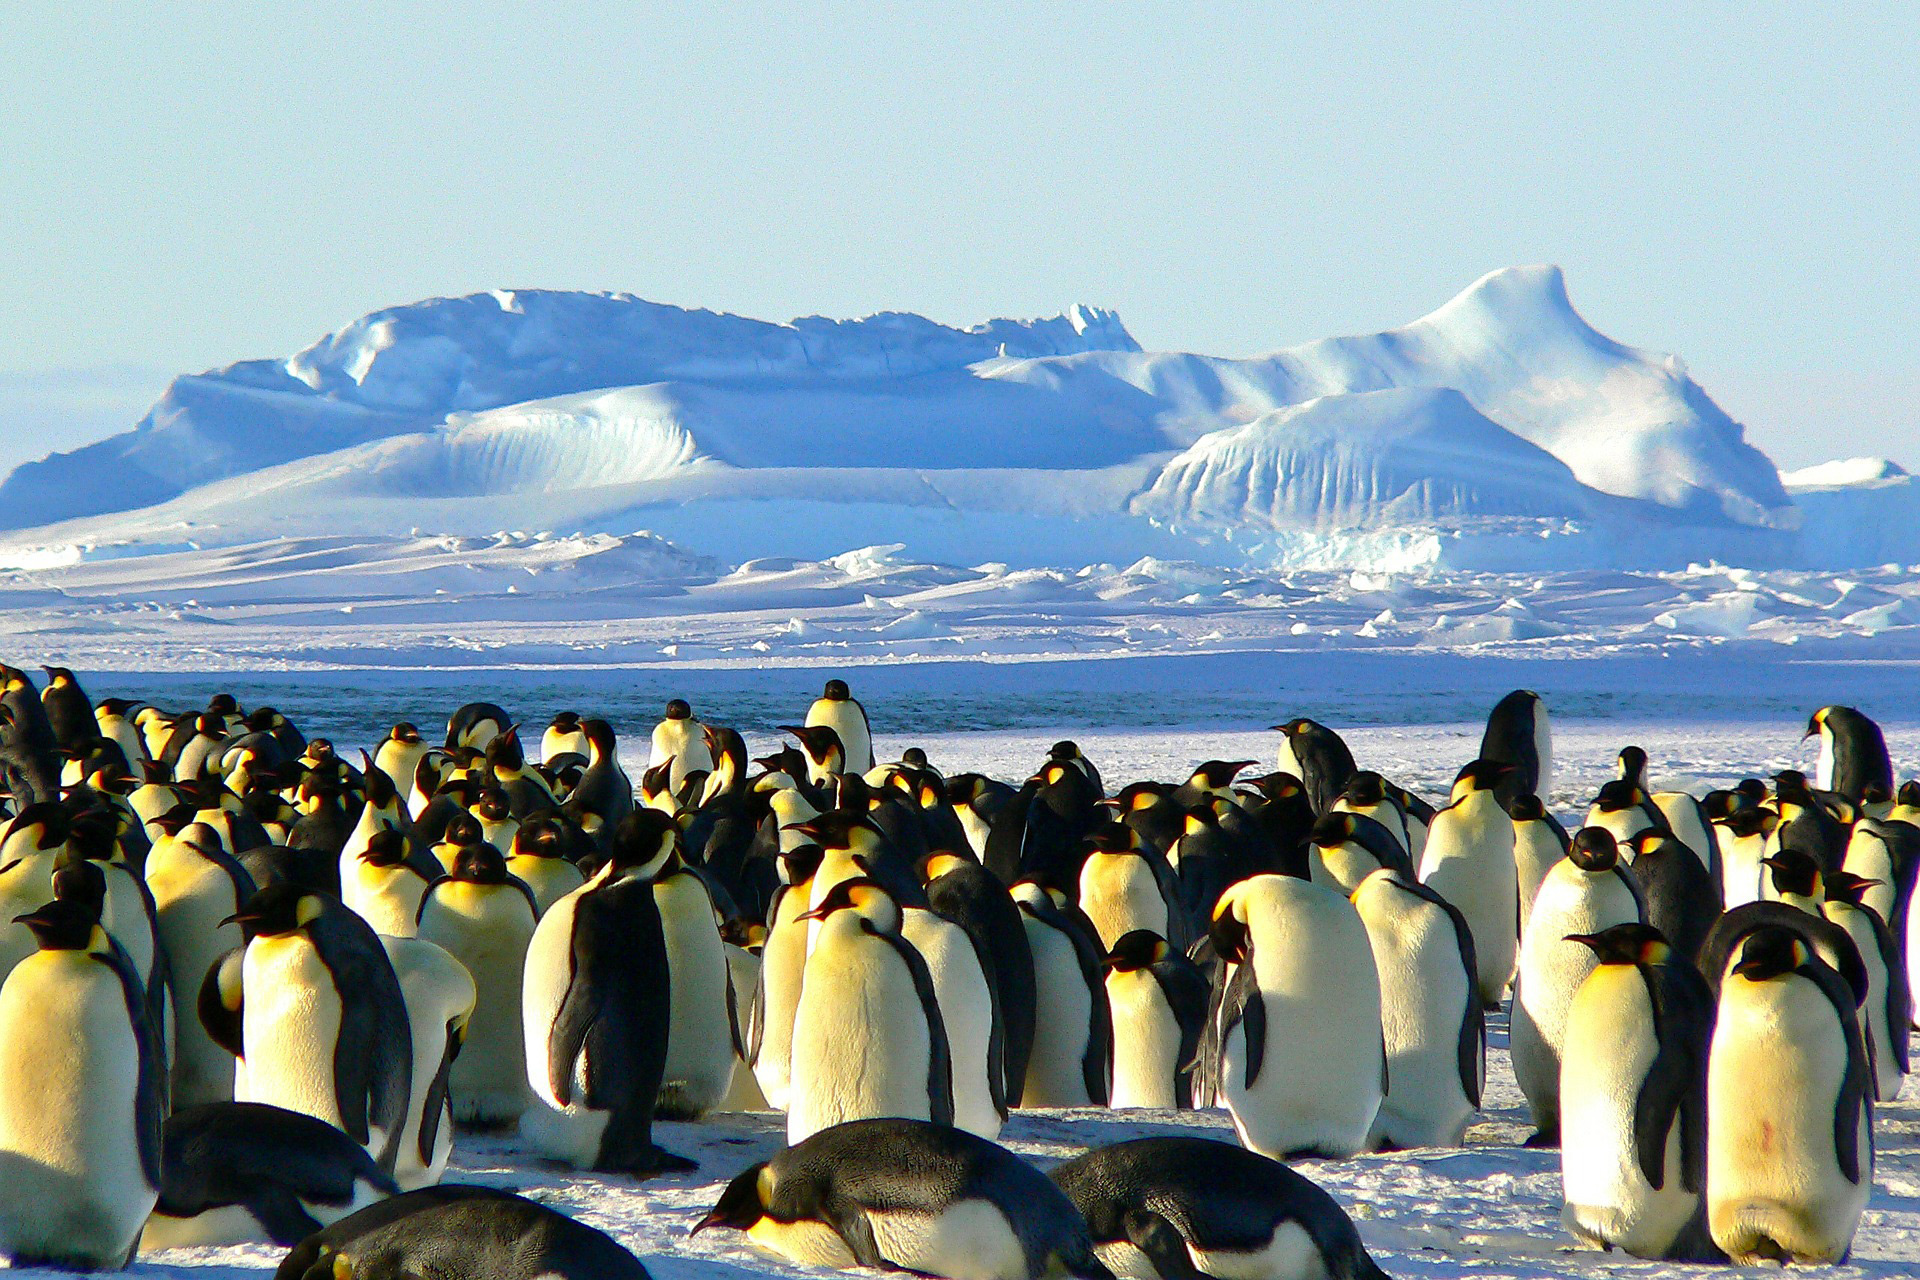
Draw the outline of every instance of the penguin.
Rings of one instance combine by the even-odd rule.
[[[649,1272],[629,1251],[605,1233],[546,1206],[513,1193],[489,1187],[452,1185],[410,1191],[361,1210],[300,1241],[279,1265],[274,1280],[406,1280],[411,1277],[484,1277],[488,1280],[650,1280]]]
[[[392,1176],[402,1191],[438,1184],[451,1157],[454,1124],[450,1084],[453,1063],[461,1047],[477,1001],[477,987],[470,972],[445,949],[416,937],[381,936],[380,940],[399,983],[405,1003],[412,1044],[412,1091]]]
[[[1516,690],[1503,697],[1490,711],[1478,758],[1508,765],[1513,769],[1495,787],[1496,797],[1503,807],[1510,807],[1519,795],[1548,796],[1552,780],[1552,752],[1550,723],[1546,704],[1538,694],[1528,690]]]
[[[650,879],[673,854],[678,833],[669,817],[647,810],[631,811],[613,831],[608,859],[586,884],[558,902],[540,919],[526,953],[523,1001],[527,1077],[536,1097],[521,1118],[521,1135],[540,1154],[581,1168],[646,1176],[693,1169],[694,1163],[655,1146],[651,1127],[666,1063],[671,993],[666,942]]]
[[[1302,782],[1291,774],[1276,772],[1256,780],[1241,792],[1243,806],[1251,823],[1265,835],[1270,864],[1264,870],[1305,876],[1308,872],[1304,856],[1298,855],[1316,819]],[[1418,859],[1418,847],[1410,847],[1409,853]]]
[[[725,1112],[766,1112],[772,1110],[752,1071],[751,1045],[759,1023],[758,991],[762,964],[760,950],[766,936],[764,927],[755,922],[733,922],[723,933],[728,969],[728,1010],[734,1053],[727,1092],[716,1109]]]
[[[966,930],[983,956],[983,968],[989,973],[1002,1030],[1003,1095],[1009,1107],[1019,1105],[1035,1038],[1037,1001],[1035,964],[1021,912],[1008,889],[985,868],[954,853],[934,853],[923,864],[929,907]]]
[[[691,707],[685,700],[676,698],[666,704],[664,717],[652,731],[648,768],[670,763],[669,788],[677,791],[689,773],[712,771],[714,762],[706,742],[704,727],[693,715]]]
[[[1243,837],[1228,830],[1222,814],[1241,815],[1235,802],[1217,797],[1182,812],[1181,829],[1165,855],[1176,897],[1173,904],[1181,925],[1181,936],[1190,938],[1202,931],[1220,894],[1230,883],[1261,869],[1248,854]],[[1144,830],[1138,824],[1128,823],[1129,828]]]
[[[1068,884],[1078,870],[1083,841],[1110,819],[1096,771],[1074,743],[1066,740],[1051,747],[1049,757],[996,816],[982,863],[1008,885],[1025,876],[1039,875],[1053,883]]]
[[[1286,735],[1279,753],[1278,770],[1301,780],[1316,816],[1328,812],[1357,769],[1351,752],[1337,733],[1309,719],[1297,718],[1271,728]]]
[[[747,1045],[749,1062],[764,1098],[774,1109],[785,1111],[789,1095],[794,1021],[804,980],[810,924],[802,918],[811,908],[811,881],[820,863],[822,851],[813,844],[777,856],[782,881],[769,906],[767,935],[762,947],[756,1005],[760,1015]]]
[[[550,767],[563,758],[575,756],[586,760],[590,750],[587,738],[582,728],[582,717],[576,712],[564,711],[557,714],[543,733],[541,741],[541,763]]]
[[[1014,884],[1010,894],[1022,916],[1023,928],[1034,966],[1035,988],[1034,1043],[1021,1093],[1023,1107],[1078,1107],[1106,1105],[1109,1098],[1109,1070],[1113,1049],[1110,1011],[1101,974],[1101,949],[1093,926],[1064,893],[1028,879]]]
[[[813,787],[828,786],[835,777],[848,772],[844,747],[839,740],[836,731],[830,726],[795,726],[783,725],[778,727],[781,732],[790,734],[798,740],[805,762],[806,782]]]
[[[974,856],[985,863],[988,839],[997,815],[1016,794],[1016,789],[978,773],[955,774],[947,780],[947,797],[961,825]]]
[[[1615,780],[1602,786],[1586,815],[1585,826],[1607,830],[1619,845],[1623,845],[1644,830],[1665,828],[1665,819],[1642,786],[1625,780]]]
[[[55,861],[54,897],[66,896],[62,887],[63,877],[80,871],[90,875],[94,887],[85,891],[90,898],[97,892],[101,924],[124,949],[141,981],[147,1002],[151,1028],[162,1048],[163,1058],[171,1064],[173,1038],[170,960],[160,939],[155,902],[145,883],[126,864],[112,861],[116,852],[110,832],[91,820],[92,814],[80,814],[71,825],[68,844]]]
[[[677,846],[651,880],[666,944],[671,990],[667,1056],[657,1114],[666,1119],[697,1120],[720,1105],[726,1094],[733,1070],[734,1048],[728,1012],[729,972],[725,945],[716,922],[716,901],[706,879],[686,865]]]
[[[1714,998],[1698,971],[1650,924],[1622,924],[1594,933],[1569,935],[1568,942],[1591,949],[1597,964],[1576,992],[1567,1014],[1566,1043],[1582,1049],[1565,1055],[1560,1080],[1563,1223],[1576,1238],[1603,1249],[1617,1247],[1639,1258],[1705,1262],[1724,1260],[1707,1233],[1703,1197],[1707,1156],[1707,1063],[1715,1016]]]
[[[1293,876],[1258,875],[1231,887],[1217,906],[1211,934],[1215,953],[1231,966],[1220,1013],[1218,1090],[1245,1147],[1279,1159],[1317,1155],[1338,1160],[1365,1147],[1387,1087],[1380,986],[1367,931],[1354,905],[1337,891]]]
[[[360,850],[350,865],[342,865],[341,898],[345,905],[363,918],[376,932],[386,936],[407,937],[415,936],[420,906],[429,886],[446,872],[433,855],[412,850],[407,839],[399,830],[390,828],[375,833]]]
[[[1164,938],[1147,930],[1135,930],[1119,938],[1104,959],[1106,993],[1115,1043],[1109,1106],[1115,1109],[1184,1109],[1191,1106],[1191,1070],[1210,999],[1209,982],[1192,960],[1172,949]]]
[[[41,702],[57,747],[69,750],[79,749],[98,734],[98,727],[93,705],[71,670],[64,667],[43,666],[48,681],[40,692]]]
[[[589,764],[562,807],[562,812],[591,836],[612,832],[634,808],[633,786],[618,761],[616,736],[610,724],[603,719],[591,718],[581,722],[581,729],[589,744]]]
[[[1418,877],[1463,912],[1474,935],[1480,995],[1487,1007],[1497,1007],[1514,969],[1518,933],[1518,874],[1514,859],[1515,836],[1513,823],[1494,792],[1509,767],[1496,762],[1476,761],[1462,768],[1453,786],[1451,803],[1434,815]]]
[[[130,717],[138,704],[129,699],[107,698],[100,701],[93,710],[95,732],[101,737],[116,744],[120,749],[130,772],[138,773],[142,765],[151,761],[144,740]]]
[[[429,755],[430,748],[414,724],[401,722],[394,725],[372,754],[371,765],[386,775],[398,791],[401,810],[409,810],[413,797],[414,781],[420,762]]]
[[[537,911],[542,915],[558,900],[584,884],[586,878],[567,857],[574,841],[557,811],[531,814],[516,832],[506,861],[509,873],[526,884],[533,893]]]
[[[1522,940],[1538,889],[1552,867],[1566,855],[1570,839],[1564,827],[1544,806],[1538,796],[1524,794],[1515,797],[1507,809],[1514,828],[1514,853],[1519,892],[1519,926]]]
[[[234,1056],[209,1036],[197,1014],[200,980],[223,954],[244,944],[240,926],[230,922],[257,889],[251,875],[222,848],[212,828],[193,823],[155,842],[145,868],[146,883],[153,896],[159,940],[175,976],[170,982],[175,1040],[170,1084],[171,1104],[177,1109],[231,1100],[234,1086]]]
[[[1894,795],[1894,803],[1885,816],[1888,821],[1898,821],[1920,827],[1920,781],[1910,780],[1901,783]]]
[[[1711,819],[1700,801],[1687,791],[1663,791],[1654,793],[1649,797],[1662,818],[1667,831],[1685,847],[1696,855],[1718,894],[1722,874],[1717,843],[1712,834]]]
[[[7,1194],[0,1196],[0,1250],[16,1268],[48,1266],[64,1270],[119,1270],[130,1263],[144,1221],[156,1201],[161,1177],[161,1128],[165,1111],[165,1062],[147,1017],[146,996],[138,976],[93,915],[75,901],[53,901],[19,920],[35,937],[39,950],[16,965],[0,987],[0,1152]]]
[[[212,1009],[224,1008],[231,1016],[224,1029],[207,1028],[244,1061],[235,1089],[236,1101],[264,1102],[309,1114],[335,1125],[372,1153],[382,1169],[393,1169],[412,1090],[413,1049],[404,998],[390,961],[371,927],[337,900],[285,883],[260,888],[233,918],[248,938],[240,961],[238,991],[224,987],[224,964],[207,974],[217,991],[217,1002],[203,985],[200,1007],[203,1023]]]
[[[1462,1145],[1467,1127],[1481,1104],[1485,1079],[1485,1019],[1478,990],[1473,938],[1464,916],[1440,895],[1402,871],[1383,868],[1365,877],[1351,899],[1366,929],[1380,983],[1382,1022],[1387,1060],[1387,1089],[1368,1144],[1379,1149]]]
[[[947,1041],[954,1125],[990,1140],[997,1138],[1007,1116],[1003,1026],[990,975],[990,961],[965,929],[928,908],[902,906],[900,935],[924,961]]]
[[[1819,753],[1814,785],[1821,790],[1834,792],[1859,805],[1869,788],[1878,788],[1882,794],[1891,795],[1894,790],[1893,770],[1884,736],[1878,724],[1855,708],[1844,706],[1826,706],[1812,714],[1804,736],[1819,738]]]
[[[482,750],[496,737],[505,732],[514,722],[504,710],[492,703],[476,702],[463,705],[449,717],[445,746],[449,751],[459,748]]]
[[[343,1132],[314,1117],[263,1104],[226,1102],[200,1105],[177,1111],[164,1122],[159,1196],[140,1238],[140,1251],[262,1242],[290,1247],[330,1223],[400,1191],[393,1178]]]
[[[53,877],[59,857],[66,847],[72,820],[66,809],[56,803],[44,802],[23,807],[6,825],[4,835],[0,835],[0,980],[18,963],[39,950],[35,933],[19,919],[53,898]]]
[[[1407,812],[1397,797],[1390,792],[1386,780],[1375,771],[1359,771],[1352,776],[1332,807],[1333,811],[1355,813],[1372,819],[1387,829],[1403,852],[1412,852]]]
[[[1387,1280],[1367,1252],[1352,1221],[1331,1195],[1297,1172],[1265,1156],[1220,1142],[1191,1136],[1136,1138],[1102,1147],[1059,1164],[1047,1171],[1087,1221],[1096,1256],[1116,1274],[1130,1280],[1318,1276],[1351,1280]]]
[[[691,1233],[722,1227],[743,1231],[755,1245],[796,1262],[845,1270],[857,1266],[962,1280],[1033,1280],[1062,1274],[1098,1280],[1113,1280],[1112,1273],[1095,1257],[1086,1221],[1056,1184],[1006,1149],[964,1131],[908,1118],[876,1118],[838,1125],[807,1138],[736,1176]]]
[[[1803,776],[1793,771],[1784,771],[1775,775],[1775,806],[1780,816],[1780,825],[1775,834],[1776,849],[1798,851],[1812,858],[1825,870],[1838,869],[1843,862],[1848,828],[1807,786]]]
[[[825,727],[834,730],[844,754],[846,771],[863,774],[874,768],[874,759],[870,724],[864,706],[852,696],[845,680],[834,679],[826,682],[822,695],[811,704],[804,721],[806,727]]]
[[[505,816],[517,820],[533,812],[556,807],[559,803],[546,779],[526,761],[517,726],[510,726],[486,745],[485,764],[475,802],[497,787],[507,800]]]
[[[944,1021],[925,959],[902,935],[903,914],[899,903],[877,882],[863,877],[838,883],[805,918],[822,924],[807,961],[794,1026],[787,1118],[788,1142],[796,1145],[817,1132],[851,1120],[882,1116],[905,1116],[950,1126],[954,1120],[953,1072]]]
[[[1598,961],[1585,945],[1567,941],[1569,936],[1599,933],[1616,925],[1644,923],[1646,907],[1637,884],[1620,862],[1616,841],[1605,828],[1587,827],[1574,834],[1567,858],[1555,866],[1541,886],[1520,953],[1510,1020],[1511,1057],[1516,1080],[1528,1103],[1536,1131],[1527,1145],[1552,1145],[1558,1141],[1559,1121],[1558,1087],[1566,1041],[1566,1017],[1573,998]]]
[[[1763,900],[1783,902],[1814,915],[1821,915],[1821,903],[1825,900],[1823,871],[1819,862],[1813,857],[1796,849],[1782,848],[1763,860],[1761,865],[1769,871],[1763,882]]]
[[[1659,931],[1673,950],[1686,960],[1695,960],[1723,906],[1711,875],[1691,849],[1669,832],[1648,829],[1633,837],[1629,844],[1633,854],[1625,869],[1639,888],[1645,911],[1645,922]]]
[[[1165,858],[1143,843],[1137,831],[1121,823],[1108,822],[1090,835],[1077,879],[1079,906],[1093,925],[1102,947],[1110,949],[1123,935],[1136,929],[1146,929],[1166,938],[1184,950],[1188,926],[1179,907],[1180,896]]]
[[[1722,869],[1723,907],[1728,911],[1760,899],[1766,870],[1762,863],[1770,848],[1779,820],[1779,814],[1772,808],[1751,807],[1736,810],[1714,821],[1714,834]]]
[[[1872,1069],[1855,1015],[1855,994],[1797,935],[1782,929],[1761,928],[1745,936],[1720,991],[1709,1056],[1706,1191],[1712,1240],[1739,1266],[1774,1260],[1813,1264],[1844,1262],[1873,1185]]]
[[[415,936],[442,947],[470,973],[478,993],[449,1082],[456,1121],[480,1127],[503,1125],[516,1120],[530,1102],[525,1066],[522,1000],[527,952],[537,924],[537,910],[531,889],[508,873],[505,860],[493,845],[482,843],[461,848],[451,873],[429,885],[419,905]]]
[[[1824,878],[1824,918],[1845,930],[1854,943],[1867,972],[1867,992],[1857,1016],[1874,1065],[1875,1097],[1877,1101],[1894,1101],[1909,1069],[1909,1039],[1914,1013],[1907,973],[1896,942],[1879,914],[1863,903],[1864,894],[1875,886],[1873,882],[1843,870]]]
[[[1374,871],[1390,868],[1411,878],[1414,872],[1406,852],[1390,829],[1375,819],[1354,811],[1333,811],[1317,820],[1308,839],[1307,857],[1310,879],[1350,895]]]
[[[1865,892],[1862,901],[1881,917],[1900,949],[1904,961],[1915,952],[1909,941],[1912,900],[1916,878],[1920,873],[1920,830],[1904,822],[1863,817],[1854,823],[1841,869],[1874,883]]]

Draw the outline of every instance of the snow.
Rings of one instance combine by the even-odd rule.
[[[1892,482],[1906,480],[1908,471],[1886,458],[1858,457],[1827,462],[1781,474],[1782,483],[1790,492],[1872,485],[1878,482]]]

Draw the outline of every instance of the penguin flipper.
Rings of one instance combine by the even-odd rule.
[[[461,1021],[448,1023],[446,1048],[439,1068],[428,1086],[424,1097],[416,1145],[418,1156],[423,1165],[431,1165],[440,1124],[449,1120],[449,1084],[451,1068],[462,1046],[465,1028]]]
[[[135,1131],[143,1173],[149,1185],[157,1190],[162,1184],[162,1158],[163,1128],[168,1107],[166,1066],[159,1034],[148,1019],[148,997],[140,978],[117,942],[111,952],[92,957],[114,971],[121,984],[137,1052],[137,1078],[135,1104]]]
[[[242,964],[245,948],[236,947],[223,954],[210,966],[202,982],[197,1002],[198,1016],[209,1037],[237,1059],[244,1058]]]
[[[1123,1225],[1129,1241],[1144,1254],[1163,1280],[1210,1280],[1194,1264],[1185,1239],[1167,1218],[1146,1209],[1130,1209],[1124,1214]]]
[[[1232,1030],[1238,1025],[1242,1030],[1245,1047],[1245,1065],[1243,1087],[1251,1088],[1256,1082],[1263,1064],[1267,1021],[1264,1002],[1249,960],[1238,965],[1229,984],[1221,1012],[1222,1022],[1220,1045],[1223,1055]]]
[[[1063,933],[1073,946],[1083,980],[1091,993],[1088,1043],[1082,1064],[1083,1078],[1091,1104],[1105,1106],[1110,1096],[1109,1072],[1112,1055],[1111,1009],[1105,994],[1104,955],[1091,924],[1082,913],[1075,908],[1071,914],[1063,911],[1049,911],[1039,916],[1043,921]]]
[[[826,1222],[848,1247],[858,1265],[884,1271],[906,1274],[928,1280],[941,1280],[932,1274],[902,1265],[887,1258],[881,1253],[872,1225],[864,1210],[852,1205],[842,1212],[826,1211]]]

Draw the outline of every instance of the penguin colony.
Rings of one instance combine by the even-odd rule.
[[[1109,785],[1073,742],[1060,742],[1022,784],[939,770],[920,750],[876,765],[866,711],[835,679],[775,755],[750,760],[743,737],[670,702],[636,786],[605,719],[560,714],[530,756],[510,714],[487,702],[459,708],[436,744],[407,723],[352,760],[276,713],[221,695],[197,713],[85,696],[73,672],[49,667],[46,686],[0,665],[0,1250],[16,1265],[118,1269],[143,1249],[265,1240],[289,1247],[281,1277],[645,1277],[643,1264],[604,1234],[509,1192],[439,1183],[460,1131],[514,1129],[534,1154],[582,1169],[645,1177],[694,1167],[653,1142],[653,1121],[730,1110],[784,1111],[789,1147],[738,1174],[693,1231],[731,1229],[791,1260],[975,1279],[1381,1276],[1341,1207],[1285,1161],[1463,1142],[1485,1082],[1485,1012],[1510,999],[1514,1067],[1543,1144],[1560,1148],[1568,1231],[1646,1259],[1843,1261],[1871,1189],[1874,1101],[1895,1096],[1908,1069],[1920,783],[1898,788],[1879,728],[1845,706],[1814,713],[1820,766],[1701,795],[1658,791],[1632,746],[1571,835],[1547,807],[1553,759],[1545,704],[1518,690],[1493,709],[1481,747],[1438,807],[1359,764],[1336,733],[1304,717],[1280,725],[1279,769],[1248,778],[1256,761],[1204,761],[1182,782]],[[1043,1174],[994,1142],[1013,1107],[1226,1108],[1241,1144],[1154,1137],[1099,1148]]]

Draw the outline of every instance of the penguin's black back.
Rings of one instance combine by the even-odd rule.
[[[1659,929],[1676,953],[1691,962],[1697,957],[1721,911],[1721,899],[1709,871],[1689,848],[1676,839],[1669,839],[1635,858],[1625,869],[1639,887],[1645,908],[1645,923]]]
[[[1509,805],[1516,796],[1536,793],[1539,785],[1540,760],[1535,740],[1537,695],[1525,690],[1514,690],[1501,699],[1490,712],[1478,758],[1513,766],[1514,771],[1495,785],[1495,792],[1503,807]]]

